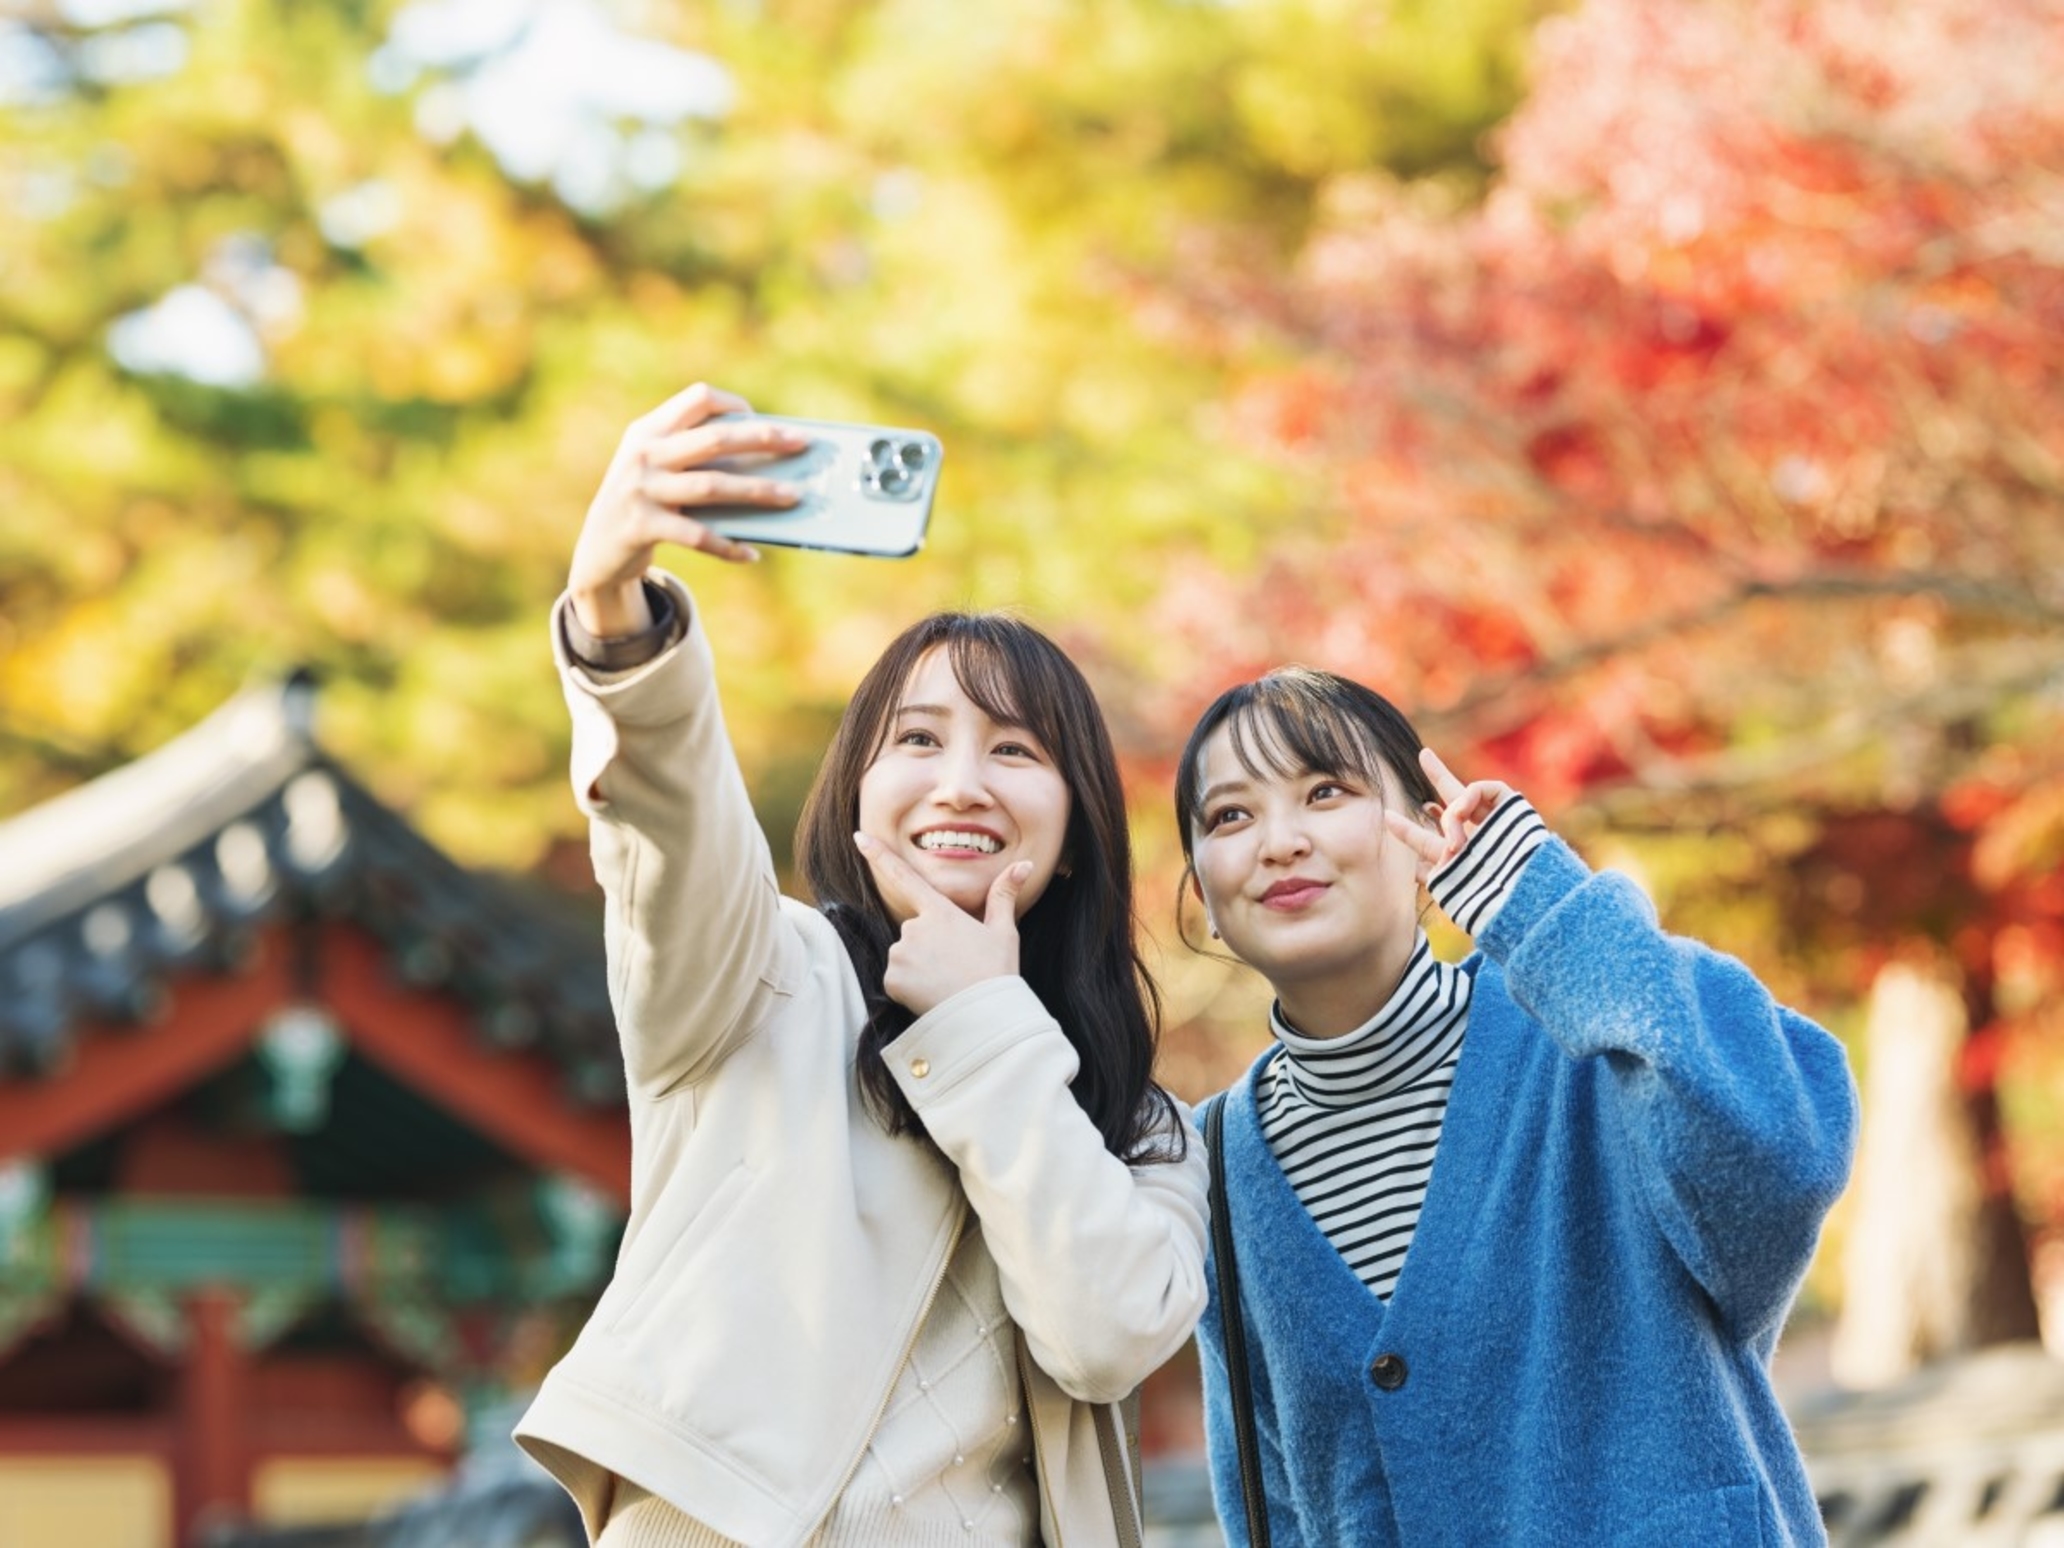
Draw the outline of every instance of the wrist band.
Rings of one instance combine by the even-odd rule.
[[[563,611],[563,631],[569,652],[583,665],[600,671],[621,671],[640,666],[660,655],[678,637],[678,613],[669,590],[646,579],[641,584],[654,619],[650,627],[625,636],[603,637],[592,634],[580,622],[575,610],[569,605]]]

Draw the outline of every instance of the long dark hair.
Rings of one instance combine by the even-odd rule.
[[[1222,726],[1228,728],[1231,750],[1250,777],[1313,775],[1355,776],[1380,794],[1386,769],[1406,799],[1408,815],[1418,816],[1423,803],[1439,799],[1417,756],[1425,744],[1401,710],[1377,692],[1336,673],[1290,665],[1225,691],[1204,711],[1183,749],[1175,780],[1175,816],[1185,865],[1178,900],[1178,931],[1190,945],[1182,908],[1194,882],[1194,826],[1201,815],[1204,746]]]
[[[905,686],[926,652],[943,647],[962,691],[992,720],[1026,728],[1052,757],[1072,798],[1063,852],[1070,874],[1057,874],[1019,923],[1021,974],[1078,1051],[1081,1066],[1070,1089],[1112,1153],[1128,1162],[1179,1157],[1184,1144],[1171,1099],[1152,1079],[1160,1013],[1159,994],[1137,950],[1130,841],[1118,764],[1101,711],[1087,681],[1059,647],[1028,623],[1005,615],[946,612],[925,618],[894,640],[855,690],[803,807],[794,844],[799,872],[846,944],[870,1013],[860,1039],[857,1074],[864,1101],[891,1133],[923,1135],[922,1125],[881,1057],[881,1050],[915,1020],[881,988],[888,953],[900,933],[855,845],[861,779],[878,754]]]

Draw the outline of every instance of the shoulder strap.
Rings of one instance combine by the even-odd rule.
[[[1117,1404],[1098,1404],[1091,1407],[1105,1480],[1113,1510],[1113,1523],[1119,1548],[1143,1548],[1143,1499],[1137,1449],[1139,1396],[1137,1389]]]
[[[1225,1180],[1223,1132],[1224,1111],[1231,1095],[1227,1092],[1213,1104],[1205,1122],[1210,1169],[1210,1209],[1212,1241],[1237,1453],[1239,1477],[1251,1548],[1270,1548],[1270,1534],[1255,1426],[1244,1325]]]

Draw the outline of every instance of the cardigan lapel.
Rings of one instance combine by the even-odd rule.
[[[1279,1315],[1295,1315],[1297,1304],[1273,1304],[1293,1283],[1304,1288],[1296,1302],[1308,1308],[1311,1293],[1341,1294],[1329,1281],[1342,1276],[1374,1304],[1378,1325],[1427,1298],[1430,1310],[1443,1302],[1444,1269],[1463,1249],[1475,1217],[1468,1198],[1472,1179],[1484,1176],[1496,1124],[1477,1119],[1495,1101],[1510,1060],[1510,1002],[1503,991],[1502,974],[1477,952],[1461,965],[1473,978],[1469,1019],[1419,1221],[1388,1303],[1369,1293],[1299,1200],[1260,1127],[1259,1084],[1272,1061],[1283,1056],[1279,1046],[1260,1057],[1229,1091],[1225,1137],[1233,1227],[1240,1234],[1243,1298],[1259,1321],[1265,1307]]]
[[[1503,992],[1502,975],[1478,951],[1462,964],[1473,980],[1467,1025],[1419,1219],[1390,1298],[1391,1310],[1409,1323],[1420,1317],[1439,1314],[1453,1281],[1450,1267],[1465,1250],[1477,1217],[1470,1195],[1475,1182],[1486,1175],[1497,1119],[1484,1116],[1508,1088],[1510,1038],[1507,1023],[1510,1002]],[[1422,1299],[1429,1303],[1427,1312],[1417,1310]]]
[[[1291,1336],[1307,1345],[1337,1334],[1344,1338],[1343,1351],[1356,1358],[1371,1325],[1380,1325],[1385,1308],[1354,1273],[1300,1201],[1262,1131],[1258,1101],[1259,1080],[1272,1060],[1282,1055],[1279,1047],[1256,1061],[1245,1077],[1226,1092],[1228,1106],[1224,1135],[1231,1221],[1238,1245],[1241,1298],[1257,1334],[1249,1347],[1270,1348],[1277,1337]],[[1325,1312],[1345,1306],[1357,1315],[1342,1318]]]

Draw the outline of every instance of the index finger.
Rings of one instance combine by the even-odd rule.
[[[655,429],[663,432],[684,429],[724,413],[750,413],[750,405],[742,397],[698,381],[670,397],[647,415],[646,420]]]
[[[1427,871],[1437,866],[1447,857],[1448,849],[1445,837],[1391,809],[1383,814],[1390,834],[1413,851],[1421,871]]]
[[[916,914],[953,906],[914,870],[870,835],[856,831],[853,839],[872,871],[878,889],[887,904]]]
[[[1430,747],[1422,747],[1419,755],[1421,766],[1427,774],[1443,803],[1451,803],[1465,791],[1465,786]]]

